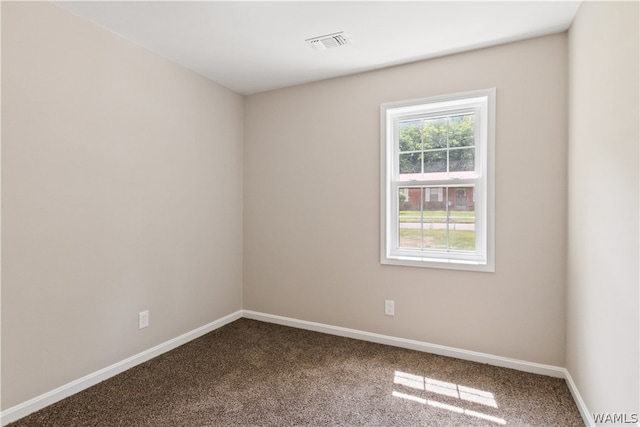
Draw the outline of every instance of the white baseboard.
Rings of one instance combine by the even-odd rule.
[[[591,427],[595,427],[596,425],[593,419],[591,414],[581,396],[568,370],[565,368],[565,379],[575,402],[586,426]]]
[[[225,325],[243,317],[256,320],[371,342],[409,349],[466,360],[538,374],[565,379],[586,425],[591,426],[595,425],[568,371],[564,368],[514,359],[483,353],[363,331],[246,310],[240,310],[231,314],[114,364],[64,385],[6,410],[0,413],[0,426],[10,423],[127,370]]]
[[[104,368],[22,403],[12,407],[0,413],[0,425],[4,426],[9,423],[15,421],[32,413],[92,386],[175,348],[238,319],[242,318],[242,310],[233,313],[144,351],[114,364]]]
[[[362,331],[312,322],[252,311],[244,310],[243,317],[272,323],[325,333],[334,335],[414,350],[471,361],[483,363],[495,366],[509,368],[521,371],[549,376],[557,378],[565,378],[566,369],[554,366],[530,362],[483,353],[423,342]]]

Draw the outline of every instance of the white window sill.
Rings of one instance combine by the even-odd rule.
[[[447,269],[468,271],[489,272],[495,272],[494,264],[483,262],[449,259],[443,259],[412,256],[383,256],[381,259],[381,264],[386,265],[390,265],[416,267]]]

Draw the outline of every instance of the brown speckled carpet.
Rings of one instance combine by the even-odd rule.
[[[240,319],[202,337],[15,422],[12,426],[358,426],[584,426],[583,422],[564,380],[419,352],[244,319]]]

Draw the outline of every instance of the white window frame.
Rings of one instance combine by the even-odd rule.
[[[381,264],[495,272],[495,199],[494,195],[495,181],[494,177],[495,143],[495,104],[496,88],[404,101],[380,104],[381,144]],[[476,252],[464,251],[421,249],[407,249],[398,247],[398,187],[415,186],[459,186],[462,185],[473,185],[476,214]],[[399,134],[398,125],[400,121],[418,117],[425,118],[468,112],[472,111],[476,114],[475,157],[475,167],[476,173],[472,179],[452,179],[401,181],[397,179],[399,163]]]

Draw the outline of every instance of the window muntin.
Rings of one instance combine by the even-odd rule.
[[[403,200],[402,195],[399,199],[397,240],[396,245],[399,249],[441,250],[475,252],[476,240],[475,236],[476,220],[475,204],[470,196],[474,190],[473,186],[461,187],[445,186],[427,187],[399,187],[399,193],[410,195]]]
[[[489,160],[489,152],[493,157],[493,103],[495,89],[464,94],[381,105],[382,153],[382,263],[468,269],[493,271],[493,222],[492,214],[493,166]]]

